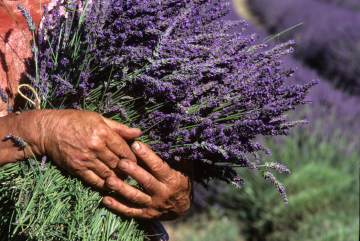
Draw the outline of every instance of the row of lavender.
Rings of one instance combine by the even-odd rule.
[[[296,43],[295,50],[295,57],[302,60],[309,66],[316,68],[322,76],[333,81],[336,85],[346,89],[350,92],[359,95],[360,91],[360,56],[360,21],[360,13],[345,8],[341,8],[335,4],[329,4],[323,1],[305,0],[300,1],[294,0],[250,0],[249,4],[253,12],[259,16],[262,22],[269,32],[273,34],[281,32],[302,22],[305,24],[283,34],[279,40],[294,39]]]
[[[359,11],[360,9],[360,1],[356,0],[316,0],[316,1],[328,3],[336,5],[340,7],[342,7],[350,9],[355,11]]]

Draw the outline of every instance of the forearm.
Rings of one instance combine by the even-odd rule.
[[[29,147],[35,155],[44,155],[43,141],[41,139],[44,135],[44,129],[42,128],[45,124],[45,116],[52,110],[28,110],[30,111],[25,111],[18,114],[12,113],[6,116],[0,118],[0,167],[8,163],[14,162],[25,159],[32,156],[31,150],[30,152]],[[22,138],[27,144],[29,148],[23,148],[11,139],[7,139],[4,137],[10,133],[15,136]]]

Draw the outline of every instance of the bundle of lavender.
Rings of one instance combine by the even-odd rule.
[[[161,158],[169,163],[180,161],[194,161],[194,180],[204,185],[210,180],[219,180],[239,186],[243,185],[243,181],[233,167],[245,167],[260,171],[265,179],[274,184],[287,205],[287,197],[283,186],[268,169],[291,173],[284,165],[277,163],[260,164],[259,150],[270,155],[269,149],[255,141],[257,135],[275,136],[289,134],[291,127],[307,121],[288,121],[285,112],[310,101],[306,96],[315,81],[305,85],[284,86],[284,81],[294,73],[295,69],[281,70],[281,57],[291,52],[293,40],[266,51],[266,45],[254,45],[257,35],[244,36],[246,25],[244,21],[226,21],[220,19],[229,12],[228,5],[222,1],[202,0],[169,0],[129,1],[105,0],[81,1],[80,9],[77,0],[68,0],[63,8],[59,2],[50,15],[47,9],[38,36],[38,45],[31,45],[34,56],[34,72],[27,74],[41,99],[41,108],[63,109],[70,108],[95,111],[109,118],[142,130],[141,140],[150,146]],[[42,240],[72,239],[110,240],[140,240],[146,237],[133,221],[127,221],[106,211],[100,204],[101,196],[97,192],[85,187],[79,180],[67,175],[50,162],[33,160],[6,165],[0,169],[0,200],[3,204],[0,208],[0,230],[8,229],[10,235]],[[226,33],[239,24],[245,25],[241,32]],[[29,26],[33,26],[30,14],[23,8]]]

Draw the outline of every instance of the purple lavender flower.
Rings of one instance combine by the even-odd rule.
[[[8,103],[8,98],[3,88],[1,86],[0,88],[0,96],[2,100],[4,103]]]
[[[25,8],[20,4],[17,5],[18,8],[21,12],[25,18],[28,25],[29,30],[31,31],[35,31],[35,24],[32,17],[31,18],[30,11]]]
[[[47,157],[45,156],[44,155],[40,164],[40,169],[42,170],[46,170],[46,166],[45,168],[46,165]]]
[[[276,163],[272,162],[265,162],[265,167],[268,169],[273,169],[279,172],[279,173],[286,172],[284,173],[289,173],[290,175],[291,171],[290,173],[290,169],[287,168],[287,167],[280,163],[274,162]]]
[[[287,204],[288,206],[288,200],[287,195],[284,188],[282,183],[280,183],[272,173],[268,172],[264,172],[263,175],[264,179],[269,181],[271,184],[275,185],[277,189],[279,192],[280,196],[282,196],[284,200],[286,206]]]
[[[14,135],[10,133],[7,133],[9,134],[5,136],[4,139],[11,139],[17,144],[23,148],[28,144],[20,137]]]
[[[244,180],[239,177],[239,175],[237,175],[232,182],[232,183],[235,187],[240,188],[243,186],[245,186],[245,184]]]

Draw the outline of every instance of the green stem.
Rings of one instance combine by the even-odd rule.
[[[263,44],[265,44],[273,39],[277,37],[279,38],[280,35],[290,30],[303,24],[303,22],[302,22],[298,24],[283,31],[277,34],[266,37],[263,41]],[[279,42],[279,39],[278,40]]]
[[[36,157],[29,146],[28,146],[27,142],[25,145],[31,153],[36,160]]]
[[[42,11],[41,4],[41,0],[39,1],[40,7],[39,5],[40,10],[39,8],[40,12],[39,10],[40,16],[40,23],[42,20]]]
[[[31,45],[29,41],[21,27],[15,17],[10,9],[7,4],[5,0],[3,0],[4,3],[6,7],[10,13],[17,25],[21,31],[27,42],[30,48],[31,48]]]
[[[114,67],[114,63],[113,63],[108,79],[107,83],[105,87],[105,89],[102,95],[100,103],[98,107],[98,111],[100,111],[100,109],[103,103],[104,97],[107,91],[108,87],[110,83],[110,81]]]
[[[36,82],[39,83],[38,68],[38,63],[37,56],[38,50],[36,49],[35,51],[35,48],[33,53],[34,53],[35,68],[36,78]],[[34,41],[35,41],[35,33],[33,30],[32,33]],[[35,46],[35,43],[34,44]]]

